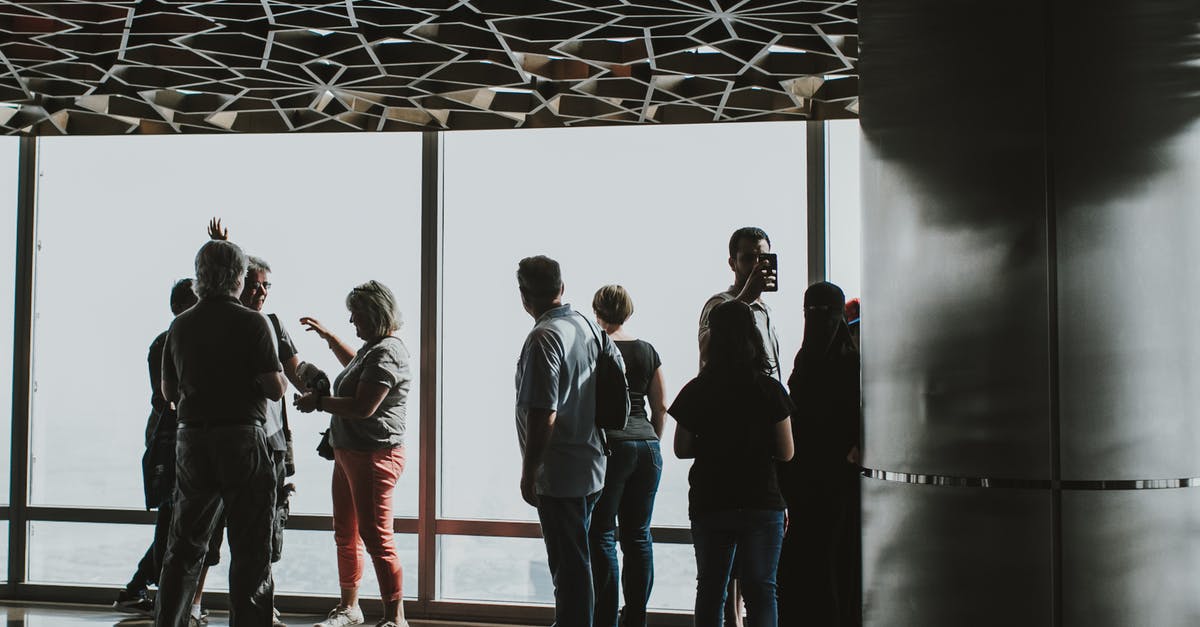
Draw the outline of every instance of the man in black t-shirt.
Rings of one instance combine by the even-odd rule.
[[[155,624],[161,627],[186,627],[191,600],[222,502],[225,507],[231,555],[230,582],[231,627],[272,625],[273,587],[270,563],[271,532],[275,501],[275,469],[263,426],[267,418],[268,401],[281,399],[286,385],[268,320],[238,302],[247,266],[246,257],[239,247],[226,241],[208,241],[196,255],[196,290],[200,302],[176,318],[169,330],[163,358],[162,391],[165,399],[176,403],[179,421],[176,468],[177,481],[175,511],[160,581]]]

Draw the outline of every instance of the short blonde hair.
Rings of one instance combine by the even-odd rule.
[[[634,308],[632,300],[626,289],[616,284],[602,286],[595,294],[592,303],[593,310],[600,319],[611,324],[623,324],[632,315]]]
[[[346,298],[346,306],[356,317],[361,319],[363,327],[377,337],[387,336],[402,327],[402,317],[392,291],[381,283],[371,280],[353,288]]]

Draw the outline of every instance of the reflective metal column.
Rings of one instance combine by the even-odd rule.
[[[867,625],[954,625],[1200,625],[1200,597],[1193,582],[1200,571],[1200,486],[1200,407],[1200,336],[1189,315],[1200,302],[1200,3],[1193,0],[1024,2],[929,0],[863,0],[860,5],[863,146],[865,463],[870,477],[864,480],[864,612]]]

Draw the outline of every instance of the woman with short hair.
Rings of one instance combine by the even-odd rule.
[[[357,336],[365,342],[356,352],[312,317],[300,318],[302,324],[325,340],[344,368],[333,383],[330,397],[311,391],[294,399],[300,412],[325,411],[332,414],[329,433],[335,459],[332,484],[333,518],[341,599],[320,627],[338,627],[361,624],[365,621],[357,600],[363,567],[359,545],[364,545],[376,572],[385,614],[377,627],[406,627],[402,601],[402,570],[394,542],[392,506],[393,491],[405,464],[406,403],[412,380],[409,354],[403,342],[394,335],[403,322],[392,291],[375,280],[355,287],[345,299]]]
[[[736,299],[716,306],[709,315],[710,331],[707,360],[700,374],[683,388],[667,412],[678,421],[673,446],[678,457],[695,459],[689,474],[689,513],[697,566],[697,588],[694,614],[696,627],[721,627],[726,590],[736,553],[748,627],[775,627],[777,622],[776,572],[784,531],[784,504],[775,471],[775,462],[788,460],[794,455],[791,425],[792,404],[785,389],[773,375],[751,308]]]
[[[615,627],[618,623],[618,581],[622,584],[625,604],[620,623],[625,627],[645,627],[647,602],[653,585],[653,543],[650,533],[650,521],[663,466],[659,440],[663,431],[666,411],[663,374],[659,355],[652,345],[627,333],[623,325],[633,313],[633,302],[627,291],[619,285],[606,285],[596,292],[592,303],[597,323],[612,339],[621,353],[626,370],[631,409],[625,429],[605,431],[610,451],[602,493],[593,510],[589,536],[595,597],[593,624],[597,627]],[[619,521],[620,541],[624,562],[623,578],[617,560],[615,530]]]

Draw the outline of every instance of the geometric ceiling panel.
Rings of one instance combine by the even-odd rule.
[[[857,116],[857,4],[855,0],[444,0],[392,1],[170,0],[80,1],[0,0],[0,133],[42,135],[441,130],[847,118]]]

